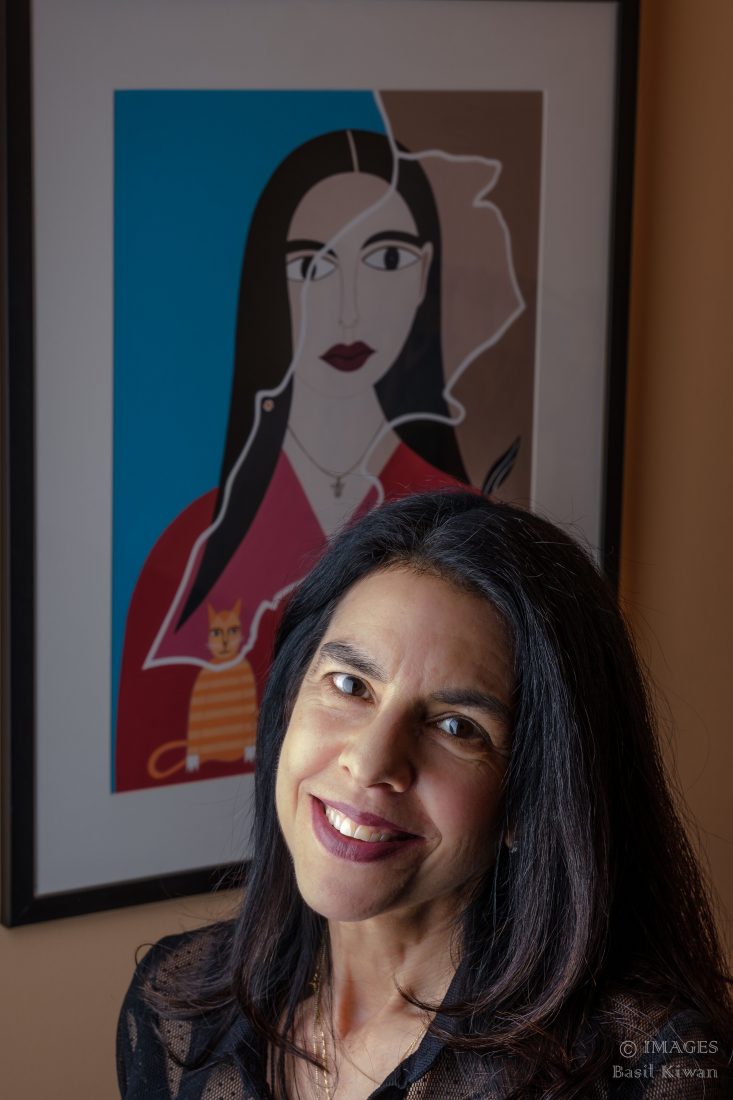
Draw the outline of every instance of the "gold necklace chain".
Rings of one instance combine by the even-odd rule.
[[[323,1082],[323,1092],[327,1100],[332,1100],[332,1095],[329,1078],[330,1074],[327,1055],[325,1031],[322,1021],[321,1010],[321,986],[322,966],[325,956],[325,944],[321,949],[317,966],[312,983],[315,1001],[314,1010],[314,1025],[313,1044],[314,1056],[318,1059],[320,1054],[321,1069]],[[318,1049],[318,1041],[320,1037],[320,1053]]]

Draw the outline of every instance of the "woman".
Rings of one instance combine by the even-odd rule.
[[[219,488],[192,503],[164,533],[143,567],[128,612],[120,681],[116,746],[118,790],[183,779],[187,707],[198,668],[207,666],[207,604],[217,613],[241,601],[242,655],[248,655],[261,691],[280,599],[323,549],[327,538],[341,523],[405,492],[468,483],[453,427],[459,412],[448,408],[441,338],[441,233],[434,195],[423,167],[408,155],[402,156],[383,134],[341,130],[318,137],[295,150],[274,172],[254,211],[242,265],[230,413]],[[487,233],[486,300],[479,334],[489,340],[523,308],[512,270],[508,241],[500,232],[495,211],[477,206],[472,215]],[[516,447],[492,460],[481,487],[489,493],[510,471]],[[231,773],[232,766],[209,762],[205,777]],[[477,169],[470,164],[453,166],[459,172]]]
[[[411,497],[375,510],[340,536],[289,600],[280,626],[258,732],[254,854],[237,920],[162,941],[141,962],[120,1019],[120,1090],[130,1100],[152,1096],[258,1098],[497,1100],[532,1097],[720,1098],[732,1095],[726,1067],[733,1029],[725,969],[701,875],[666,785],[643,679],[615,602],[587,555],[562,532],[540,518],[461,490]]]

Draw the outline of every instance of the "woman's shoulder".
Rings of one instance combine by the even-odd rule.
[[[177,1083],[176,1092],[184,1097],[189,1065],[195,1067],[195,1074],[214,1074],[217,1084],[226,1079],[235,1090],[230,1093],[235,1098],[255,1095],[252,1090],[242,1092],[244,1068],[234,1054],[249,1039],[246,1023],[241,1014],[234,1018],[208,1010],[194,1011],[196,992],[204,987],[208,975],[214,975],[226,965],[234,924],[229,920],[192,931],[169,935],[152,944],[138,962],[120,1012],[117,1035],[117,1066],[121,1095],[131,1100],[156,1095],[166,1096],[174,1078]]]
[[[478,492],[474,487],[463,482],[433,465],[407,445],[404,441],[400,441],[380,473],[379,478],[388,499],[395,499],[410,493],[451,489],[472,490]]]
[[[224,956],[229,949],[234,926],[234,921],[221,921],[192,930],[168,935],[149,945],[137,962],[128,992],[128,999],[132,999],[135,1004],[146,1001],[146,991],[163,996],[172,995],[182,987],[187,975],[202,975],[206,968],[224,962]]]
[[[612,1041],[612,1057],[607,1076],[608,1092],[603,1094],[615,1099],[644,1097],[648,1100],[696,1100],[730,1100],[733,1096],[733,1078],[722,1041],[703,1012],[693,1006],[672,998],[664,999],[646,996],[633,990],[618,990],[604,997],[596,1017]]]
[[[212,522],[216,501],[216,490],[211,490],[196,499],[166,525],[150,549],[138,576],[131,596],[125,632],[125,652],[132,661],[131,671],[139,669],[152,641],[152,637],[158,629],[180,582],[193,546],[200,535]]]
[[[579,1041],[576,1049],[578,1073],[589,1073],[586,1060],[593,1048],[597,1059],[599,1039],[602,1052],[592,1082],[587,1080],[582,1095],[585,1100],[733,1100],[733,1078],[727,1052],[702,1012],[688,1005],[644,997],[633,991],[624,991],[603,997],[589,1021],[589,1031]],[[488,1057],[446,1050],[426,1078],[425,1096],[451,1096],[465,1100],[500,1100],[516,1094],[518,1066]]]
[[[205,961],[212,954],[217,957],[230,949],[235,927],[235,919],[226,919],[212,922],[194,929],[164,936],[150,947],[160,965],[160,960],[167,959],[172,966],[174,961],[179,968]]]
[[[651,1043],[657,1034],[673,1027],[679,1027],[686,1031],[708,1026],[703,1012],[691,1005],[671,995],[667,998],[649,995],[631,988],[619,988],[609,992],[599,1001],[596,1017],[606,1022],[609,1032],[619,1040],[637,1040],[641,1043]]]

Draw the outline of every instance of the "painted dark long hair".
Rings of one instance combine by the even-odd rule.
[[[274,171],[254,210],[243,257],[238,304],[234,369],[228,425],[216,506],[217,517],[222,507],[226,483],[254,427],[256,392],[277,388],[282,383],[293,354],[285,265],[287,232],[295,211],[304,195],[324,178],[355,171],[354,152],[359,171],[391,182],[395,176],[396,188],[414,216],[420,245],[430,241],[434,249],[425,294],[401,353],[375,389],[387,422],[414,412],[447,416],[440,334],[440,287],[441,265],[440,226],[432,189],[419,163],[400,159],[397,172],[392,148],[386,136],[373,132],[353,130],[328,133],[297,147]],[[203,601],[244,538],[258,510],[279,457],[290,411],[291,383],[262,412],[261,425],[234,480],[226,516],[208,540],[201,563],[178,623],[179,628]],[[415,420],[395,426],[395,433],[428,463],[463,482],[469,482],[452,426],[431,421]],[[415,409],[415,393],[420,393],[420,405]]]
[[[513,1097],[583,1097],[613,1059],[613,1024],[622,1026],[627,1002],[614,1001],[614,995],[702,1012],[717,1039],[731,1042],[731,1010],[725,968],[704,881],[669,792],[643,677],[614,597],[587,554],[558,528],[533,515],[465,491],[418,495],[380,507],[340,536],[288,601],[277,636],[273,663],[260,714],[255,784],[254,851],[241,911],[235,923],[223,929],[224,952],[206,972],[187,976],[164,1006],[169,1015],[191,1015],[212,1006],[229,1013],[223,1027],[243,1011],[269,1045],[277,1097],[287,1097],[283,1052],[294,1049],[289,1037],[299,1003],[308,996],[326,924],[301,898],[275,810],[275,784],[279,753],[297,691],[338,603],[353,584],[376,570],[397,566],[427,570],[476,593],[497,608],[513,637],[515,689],[511,757],[504,790],[503,828],[512,832],[514,852],[500,845],[496,863],[485,876],[455,930],[465,968],[460,996],[441,1012],[462,1022],[445,1036],[451,1048],[490,1053],[509,1070]]]

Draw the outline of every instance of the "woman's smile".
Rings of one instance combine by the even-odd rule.
[[[376,837],[367,836],[365,832],[373,832],[379,834],[375,839],[383,839],[388,838],[383,834],[389,834],[389,839],[401,838],[406,839],[414,838],[417,834],[403,827],[372,812],[364,810],[359,810],[349,804],[337,802],[322,798],[326,816],[330,823],[343,834],[365,840],[372,840]],[[366,830],[362,835],[358,830]]]
[[[313,832],[325,851],[339,859],[357,862],[369,862],[399,857],[405,854],[406,848],[422,842],[422,837],[358,823],[353,819],[329,807],[317,798],[311,798]]]
[[[485,601],[437,577],[394,568],[366,577],[349,591],[338,606],[299,691],[282,748],[277,778],[277,807],[281,827],[292,856],[300,891],[313,909],[334,920],[360,920],[403,907],[455,907],[469,886],[491,866],[496,850],[503,778],[507,760],[512,683],[510,650],[501,621]]]

